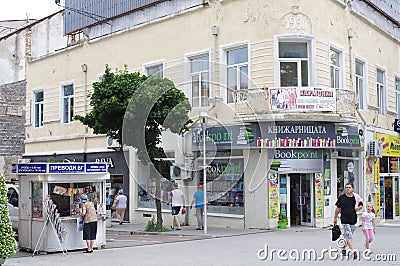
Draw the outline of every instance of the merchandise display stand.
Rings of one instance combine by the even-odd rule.
[[[36,254],[34,253],[39,253],[39,248],[42,243],[43,243],[44,237],[44,233],[49,225],[50,223],[51,225],[52,231],[53,231],[58,241],[58,243],[63,254],[64,255],[68,254],[67,250],[62,247],[62,240],[65,239],[65,233],[66,235],[65,229],[60,220],[56,207],[53,203],[51,199],[47,196],[45,201],[44,204],[44,208],[46,212],[46,221],[44,224],[38,240],[35,247],[33,252],[32,257]],[[56,233],[60,230],[61,234]],[[52,223],[54,219],[55,223]]]

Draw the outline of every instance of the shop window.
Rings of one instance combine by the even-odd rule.
[[[163,176],[164,177],[160,177],[160,173],[155,173],[150,169],[150,165],[145,165],[139,162],[139,173],[138,196],[138,208],[145,208],[156,209],[155,200],[156,188],[157,178],[160,178],[161,200],[161,208],[165,210],[170,210],[170,206],[168,204],[167,206],[169,193],[172,189],[172,185],[169,174],[171,163],[164,160],[161,164],[165,164],[162,168],[165,170],[160,170]]]
[[[208,211],[214,213],[222,213],[244,215],[244,200],[243,177],[243,159],[214,159],[209,165],[207,169],[207,194],[209,205]],[[203,184],[203,172],[199,170],[198,182]]]
[[[354,186],[354,192],[358,193],[359,187],[358,188],[359,182],[359,161],[355,159],[351,158],[347,159],[343,158],[344,159],[338,159],[337,168],[337,197],[338,197],[344,193],[345,193],[345,189],[344,188],[346,183],[352,183]]]
[[[102,193],[102,182],[82,182],[80,183],[51,183],[48,185],[49,193],[50,198],[60,214],[60,217],[64,217],[68,216],[77,217],[82,209],[82,204],[80,200],[81,194],[85,193],[88,195],[88,199],[93,202],[96,209],[102,207],[102,201],[101,197]]]

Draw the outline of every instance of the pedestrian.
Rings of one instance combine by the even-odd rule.
[[[116,204],[115,202],[116,212],[117,217],[119,220],[119,224],[121,225],[123,224],[125,211],[127,207],[127,198],[123,193],[123,189],[119,190],[118,195],[116,198]]]
[[[87,194],[82,194],[81,197],[81,202],[83,203],[81,217],[83,217],[84,221],[83,222],[83,240],[85,240],[87,245],[87,250],[83,252],[85,253],[92,253],[95,240],[96,240],[97,228],[97,224],[98,220],[96,211],[94,205],[91,201],[88,200],[88,198]]]
[[[357,201],[354,192],[354,185],[351,183],[347,183],[345,186],[345,193],[339,197],[336,203],[336,207],[333,222],[336,226],[338,214],[341,213],[341,222],[344,230],[343,235],[346,241],[346,245],[342,249],[342,255],[345,256],[347,255],[346,250],[346,246],[348,246],[352,254],[354,259],[357,259],[357,254],[354,250],[352,241],[353,237],[353,234],[355,230],[355,225],[357,222],[357,214],[356,212],[362,209],[363,205],[360,197]],[[358,203],[356,207],[356,202]]]
[[[170,192],[170,194],[168,198],[168,202],[171,204],[172,222],[171,229],[175,229],[175,223],[177,226],[177,230],[181,230],[180,221],[179,223],[178,215],[182,207],[183,209],[185,205],[185,199],[184,194],[179,188],[178,190],[178,185],[179,184],[175,183],[173,185],[174,189]]]
[[[204,228],[204,207],[205,209],[204,200],[204,192],[202,188],[202,184],[199,183],[197,186],[197,190],[194,194],[193,199],[190,205],[190,211],[192,208],[193,204],[195,204],[196,214],[196,215],[198,226],[196,229],[197,230],[203,230]],[[206,208],[207,206],[207,199],[206,201]]]
[[[366,203],[366,210],[362,215],[362,229],[364,233],[366,241],[365,244],[365,248],[368,249],[370,248],[370,244],[373,240],[376,233],[375,228],[375,219],[374,221],[375,215],[375,211],[371,202]]]

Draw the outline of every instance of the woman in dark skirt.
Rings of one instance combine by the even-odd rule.
[[[88,201],[88,197],[85,193],[81,195],[81,200],[83,204],[82,209],[82,217],[84,218],[83,231],[83,240],[86,240],[87,248],[87,250],[83,253],[92,253],[95,240],[96,240],[97,228],[97,221],[98,223],[97,214],[95,208],[92,202]]]

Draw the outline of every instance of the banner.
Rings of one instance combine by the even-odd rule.
[[[326,88],[304,87],[295,87],[293,88],[269,88],[270,110],[272,111],[276,110],[305,111],[336,111],[336,88]]]

